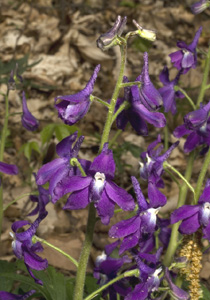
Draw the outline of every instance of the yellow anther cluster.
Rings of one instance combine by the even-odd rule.
[[[180,251],[180,257],[186,257],[187,259],[187,263],[186,267],[181,269],[180,273],[186,277],[186,279],[189,283],[190,299],[193,300],[197,300],[202,296],[200,283],[200,279],[199,275],[202,267],[201,263],[202,255],[201,235],[200,232],[197,232],[193,235],[189,235],[184,237],[182,249]]]

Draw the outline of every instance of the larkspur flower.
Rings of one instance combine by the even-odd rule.
[[[164,173],[163,164],[167,159],[175,147],[177,147],[179,143],[178,141],[171,146],[164,154],[160,155],[163,149],[163,145],[162,144],[157,147],[157,145],[161,142],[161,138],[159,134],[157,138],[157,139],[149,145],[146,152],[142,152],[141,154],[141,158],[143,162],[144,163],[140,162],[140,175],[143,180],[148,181],[148,195],[149,199],[155,199],[159,197],[165,198],[165,202],[166,202],[166,198],[158,189],[158,188],[162,188],[164,187],[164,183],[161,177],[162,177],[163,173]]]
[[[71,193],[64,208],[65,209],[80,209],[85,208],[92,201],[97,210],[99,216],[103,224],[108,224],[110,220],[114,213],[115,204],[119,205],[123,210],[133,210],[135,206],[132,196],[128,194],[125,190],[119,187],[112,181],[114,177],[115,168],[115,164],[112,151],[108,149],[108,144],[106,143],[103,148],[102,152],[95,158],[87,172],[87,176],[73,176],[70,178],[65,178],[56,186],[55,190],[55,194],[61,197],[67,193]]]
[[[38,128],[39,124],[38,120],[34,117],[28,109],[25,94],[25,93],[23,90],[22,97],[22,105],[23,113],[21,118],[22,124],[28,131],[34,131]]]
[[[183,74],[187,72],[192,68],[195,68],[197,64],[197,54],[196,49],[198,42],[200,36],[202,31],[202,27],[200,27],[196,33],[194,38],[191,44],[189,45],[188,45],[184,42],[181,41],[177,42],[177,45],[181,50],[174,52],[169,55],[171,59],[171,61],[178,70],[184,69],[183,70]]]
[[[201,1],[195,3],[191,5],[191,10],[193,13],[194,14],[198,14],[204,11],[204,10],[210,6],[210,1],[205,0],[201,0]]]
[[[123,110],[118,116],[116,122],[119,129],[125,130],[126,125],[129,122],[137,133],[141,135],[148,135],[148,130],[146,122],[150,123],[156,127],[164,127],[166,123],[165,117],[162,113],[151,111],[145,107],[141,100],[139,89],[137,86],[125,87],[124,92],[124,98],[117,98],[116,111],[125,100],[131,105],[127,109]],[[128,82],[127,77],[124,77],[124,82]]]
[[[109,236],[113,238],[124,238],[121,244],[119,252],[121,255],[125,251],[134,247],[140,242],[142,241],[143,243],[151,237],[157,228],[157,215],[159,211],[161,206],[165,205],[165,198],[161,197],[157,198],[152,198],[149,204],[143,195],[138,182],[136,178],[132,176],[132,181],[137,200],[138,206],[138,210],[136,213],[136,215],[128,219],[121,221],[116,224],[112,226],[109,232]]]
[[[149,73],[149,69],[148,54],[146,51],[143,56],[144,60],[144,63],[141,74],[138,78],[137,76],[137,80],[139,80],[142,82],[141,86],[139,90],[140,98],[141,103],[150,111],[152,111],[156,110],[162,106],[163,102],[163,100],[160,94],[156,88],[154,86],[150,79]]]
[[[71,95],[57,96],[55,99],[55,107],[58,111],[58,115],[66,124],[71,125],[75,124],[77,122],[82,119],[89,109],[91,103],[90,98],[90,96],[93,90],[95,81],[97,77],[97,75],[100,69],[100,65],[97,65],[92,75],[85,88],[79,92],[75,94]],[[58,100],[62,100],[62,101],[58,103]]]
[[[165,112],[167,112],[171,111],[173,115],[174,114],[177,112],[175,99],[178,98],[184,98],[184,95],[179,91],[175,91],[174,87],[178,84],[179,78],[181,74],[182,71],[178,72],[178,73],[174,80],[170,81],[169,78],[169,72],[167,67],[164,67],[164,68],[160,74],[160,77],[159,75],[160,80],[164,85],[163,87],[159,89],[159,93],[160,93],[163,99],[164,106]]]
[[[120,37],[123,31],[127,21],[127,17],[120,18],[122,17],[120,16],[118,16],[115,22],[113,27],[107,32],[99,37],[96,42],[98,47],[104,51],[105,50],[109,49],[109,48],[117,45],[118,44],[117,41],[118,37]]]
[[[59,157],[48,163],[42,166],[39,170],[37,174],[37,179],[36,181],[38,185],[44,185],[48,180],[50,184],[49,186],[49,190],[51,197],[52,202],[55,203],[59,198],[56,196],[54,191],[59,182],[66,177],[70,177],[74,175],[80,174],[79,168],[74,167],[70,164],[70,160],[75,157],[77,157],[80,147],[85,137],[80,136],[76,142],[77,136],[77,131],[71,135],[65,138],[60,142],[56,145],[56,151]],[[90,163],[87,161],[78,159],[86,171]],[[73,147],[73,143],[75,143],[74,145]]]
[[[110,256],[110,255],[117,246],[119,244],[118,241],[108,246],[107,246],[102,254],[96,258],[96,261],[93,276],[97,279],[98,279],[97,283],[101,286],[102,286],[107,283],[111,280],[115,278],[122,267],[125,263],[130,263],[131,261],[132,260],[127,257],[129,256],[124,256],[120,258],[114,258]],[[103,297],[105,297],[108,293],[109,295],[109,299],[112,300],[116,300],[116,297],[117,293],[124,297],[129,293],[131,292],[131,288],[128,286],[128,282],[126,279],[122,279],[107,288],[103,293]]]
[[[16,175],[18,174],[18,170],[17,166],[13,164],[9,164],[2,162],[0,162],[0,172],[3,173],[11,175]],[[1,179],[0,181],[0,186],[1,184]]]
[[[0,300],[25,300],[27,299],[37,291],[33,290],[30,290],[30,291],[22,295],[18,295],[14,294],[4,291],[0,291]]]
[[[171,216],[171,224],[178,223],[176,222],[182,221],[181,226],[180,224],[179,229],[180,233],[185,234],[191,234],[195,232],[201,227],[202,227],[203,234],[203,238],[204,238],[210,241],[210,180],[207,180],[204,190],[200,197],[197,205],[184,205],[174,211]]]
[[[179,126],[174,130],[173,135],[177,138],[179,138],[185,135],[189,135],[188,136],[184,145],[184,152],[188,153],[195,149],[197,146],[202,145],[205,147],[202,152],[203,154],[208,150],[210,143],[210,117],[208,117],[208,116],[210,109],[210,102],[206,105],[200,104],[200,109],[191,112],[187,114],[184,118],[184,124]]]
[[[172,280],[168,268],[166,268],[165,271],[165,278],[167,281],[169,285],[170,289],[170,294],[172,295],[173,299],[182,300],[188,300],[189,298],[189,294],[182,289],[175,285]]]

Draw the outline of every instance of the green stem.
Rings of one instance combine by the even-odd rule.
[[[210,162],[210,149],[209,149],[207,154],[206,154],[204,162],[199,175],[196,186],[195,191],[195,203],[196,205],[199,199],[201,190],[205,177],[206,173],[207,173]]]
[[[138,277],[139,275],[139,270],[135,269],[136,270],[129,271],[122,274],[110,281],[106,284],[101,287],[85,298],[84,300],[90,300],[94,298],[96,296],[101,292],[111,285],[120,280],[126,277],[134,276]]]
[[[165,255],[164,260],[163,262],[166,267],[170,266],[174,255],[178,245],[178,232],[179,224],[180,222],[173,224],[172,229],[170,241]],[[192,151],[189,156],[188,163],[186,169],[185,175],[185,179],[189,182],[191,178],[193,166],[193,164],[195,156],[195,153],[196,152]],[[188,189],[188,185],[185,183],[184,182],[180,189],[178,202],[177,207],[178,208],[184,205],[185,203],[186,198]]]
[[[7,93],[5,97],[5,114],[4,123],[1,135],[0,155],[0,161],[3,161],[4,152],[6,139],[7,135],[8,122],[9,114],[9,103],[8,99],[9,95],[9,89],[7,89]],[[3,218],[3,186],[1,182],[0,191],[0,241],[1,239],[2,226]],[[0,176],[0,180],[2,181],[2,173]]]
[[[205,66],[202,82],[200,91],[197,102],[197,108],[199,108],[200,104],[203,100],[205,93],[207,82],[209,74],[210,66],[210,47],[209,47],[205,61]]]
[[[96,101],[109,108],[110,104],[95,96],[91,95],[90,96],[90,100],[92,101]]]
[[[77,158],[72,158],[71,160],[70,158],[70,163],[73,167],[74,166],[78,167],[82,175],[83,176],[84,176],[85,178],[86,174],[80,163]]]
[[[192,106],[193,110],[196,110],[196,106],[193,101],[189,96],[181,87],[177,86],[174,87],[175,91],[180,91],[187,99],[191,106]]]
[[[132,87],[133,86],[138,85],[138,87],[140,87],[142,83],[141,81],[137,81],[133,82],[121,83],[120,88],[128,87]]]
[[[109,143],[109,144],[110,149],[115,142],[122,132],[121,128],[120,130],[119,128]]]
[[[21,195],[10,202],[3,208],[3,211],[6,211],[8,208],[9,207],[13,204],[17,202],[19,200],[26,196],[35,195],[39,195],[39,193],[37,192],[32,193],[34,192],[29,192],[31,193],[26,193]]]
[[[124,110],[128,109],[130,105],[126,100],[124,103],[123,101],[123,103],[116,112],[113,116],[112,121],[112,125],[113,123],[119,114]]]
[[[110,132],[113,121],[113,116],[117,99],[120,91],[120,87],[123,80],[124,71],[126,59],[126,43],[124,43],[120,46],[121,54],[121,61],[120,70],[117,82],[114,90],[113,95],[111,100],[109,109],[106,122],[104,128],[104,130],[102,136],[100,147],[100,151],[102,150],[103,146],[106,142],[108,142]]]
[[[170,169],[174,171],[172,172],[175,172],[186,184],[192,192],[195,198],[195,193],[194,189],[185,177],[177,170],[171,165],[166,161],[163,163],[164,169],[165,167]]]
[[[60,253],[66,257],[77,267],[78,267],[78,262],[71,256],[59,248],[53,245],[45,240],[34,235],[33,238],[33,242],[41,242],[41,243],[46,245]]]
[[[85,239],[81,253],[78,266],[75,284],[74,296],[74,300],[79,300],[83,299],[83,295],[85,280],[87,264],[89,259],[90,252],[92,244],[94,229],[96,217],[95,206],[94,208],[94,203],[90,203],[89,206],[89,212]]]
[[[205,89],[206,90],[210,88],[210,84],[206,86]]]
[[[168,150],[169,142],[169,132],[167,124],[164,128],[164,150],[167,151]]]
[[[167,169],[165,169],[165,172],[169,174],[169,175],[172,179],[175,183],[176,181],[176,183],[180,189],[181,187],[181,185],[175,176]]]

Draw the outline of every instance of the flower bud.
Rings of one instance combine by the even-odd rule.
[[[136,26],[138,30],[137,29],[136,34],[140,36],[142,38],[153,42],[154,41],[156,40],[156,34],[154,30],[149,30],[145,29],[138,24],[134,19],[133,22],[135,26]]]
[[[107,32],[106,33],[101,35],[96,42],[98,47],[104,51],[105,50],[115,46],[118,44],[117,39],[119,37],[120,37],[123,31],[127,21],[127,17],[124,17],[122,20],[121,16],[118,16],[113,27]]]

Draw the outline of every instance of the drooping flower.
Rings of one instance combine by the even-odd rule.
[[[115,238],[124,238],[122,242],[120,247],[119,254],[121,254],[125,251],[134,247],[140,242],[144,242],[149,239],[157,228],[157,215],[159,211],[161,206],[165,205],[165,198],[161,197],[155,199],[155,198],[150,199],[150,203],[147,202],[143,195],[138,182],[136,178],[132,176],[132,181],[137,200],[138,206],[138,210],[135,216],[125,220],[121,221],[116,224],[112,226],[109,232],[110,237]]]
[[[91,103],[90,98],[90,96],[93,90],[95,81],[97,77],[97,75],[100,69],[100,65],[97,65],[89,81],[84,89],[77,93],[72,95],[58,96],[55,99],[55,107],[58,111],[58,115],[66,124],[71,125],[75,124],[77,122],[82,119],[87,112],[89,108]],[[62,100],[62,101],[58,103],[58,100]]]
[[[163,87],[159,89],[159,93],[160,93],[163,99],[164,106],[165,110],[165,112],[167,112],[171,111],[173,115],[174,114],[177,112],[175,99],[178,98],[184,98],[184,95],[179,91],[175,91],[174,87],[178,84],[179,78],[181,74],[182,71],[178,72],[178,73],[174,80],[170,81],[169,78],[169,71],[167,67],[164,67],[164,68],[160,74],[160,77],[159,75],[160,80],[164,85]]]
[[[175,147],[177,147],[179,143],[178,141],[171,146],[164,154],[160,155],[163,149],[163,145],[162,144],[157,147],[158,143],[161,143],[161,138],[159,134],[156,140],[149,145],[146,152],[142,152],[141,154],[141,158],[143,162],[144,163],[140,163],[140,175],[142,179],[148,181],[148,195],[149,199],[155,199],[159,197],[165,198],[165,203],[166,201],[166,197],[157,189],[159,188],[163,188],[164,187],[164,183],[161,177],[162,177],[163,173],[164,173],[163,164],[167,159]]]
[[[204,11],[204,10],[210,6],[210,2],[206,0],[200,0],[200,1],[195,3],[191,5],[191,10],[193,13],[194,14],[198,14]]]
[[[107,32],[104,34],[100,35],[96,42],[98,47],[104,51],[105,50],[109,49],[109,48],[117,45],[117,38],[120,37],[123,31],[127,21],[127,17],[126,16],[122,18],[120,17],[122,16],[118,16],[115,22],[113,27]]]
[[[208,240],[210,241],[210,180],[207,180],[204,190],[200,197],[197,205],[184,205],[173,212],[171,216],[171,224],[178,223],[176,222],[182,221],[181,226],[180,224],[179,229],[180,233],[185,234],[191,234],[195,232],[201,227],[202,227],[203,233],[203,237]]]
[[[177,138],[179,138],[185,135],[189,135],[188,136],[184,145],[184,152],[188,153],[195,149],[196,147],[200,145],[204,145],[205,147],[202,153],[204,154],[208,149],[210,144],[210,117],[208,117],[208,116],[210,109],[210,102],[206,105],[200,104],[200,109],[191,112],[187,114],[184,118],[184,124],[179,126],[174,130],[173,135]]]
[[[152,111],[156,110],[162,106],[163,102],[163,100],[160,94],[156,88],[154,86],[150,79],[149,72],[148,54],[146,51],[143,56],[144,60],[144,63],[141,74],[139,77],[137,77],[142,83],[140,89],[139,88],[140,96],[140,100],[143,105],[150,111]]]
[[[0,291],[0,300],[25,300],[27,299],[37,291],[35,290],[30,290],[30,291],[22,295],[18,295],[3,291]]]
[[[110,220],[114,213],[115,204],[119,205],[123,210],[133,210],[135,206],[132,196],[128,194],[125,190],[119,187],[112,181],[114,177],[115,168],[115,164],[112,151],[108,149],[108,144],[106,143],[103,148],[102,153],[97,156],[94,160],[90,167],[87,171],[87,177],[77,176],[73,176],[70,178],[66,178],[61,181],[55,188],[55,194],[57,197],[61,197],[67,193],[71,193],[64,208],[65,209],[80,209],[85,208],[92,201],[97,210],[99,216],[103,224],[108,224]]]
[[[42,166],[39,170],[37,174],[37,179],[36,181],[38,185],[44,185],[48,180],[50,184],[49,186],[49,190],[51,197],[52,202],[55,203],[59,198],[56,196],[54,191],[59,182],[63,180],[64,178],[68,177],[68,178],[74,175],[80,174],[79,168],[74,167],[70,164],[70,160],[75,157],[77,157],[80,147],[84,139],[84,136],[80,136],[76,143],[77,135],[77,131],[71,135],[65,138],[60,142],[56,145],[56,151],[60,158],[55,159],[52,161]],[[79,160],[82,165],[84,169],[87,169],[90,163],[84,160]],[[75,143],[73,147],[74,141]]]
[[[196,49],[198,42],[200,36],[202,31],[202,27],[200,27],[196,33],[194,38],[191,44],[189,45],[185,44],[187,43],[181,41],[177,42],[177,45],[181,50],[175,52],[170,54],[169,56],[171,57],[171,61],[178,70],[184,69],[183,70],[183,74],[190,70],[190,68],[195,68],[197,64],[197,54]]]
[[[16,175],[18,174],[18,170],[17,166],[13,164],[9,164],[2,162],[0,162],[0,172],[11,175]],[[1,179],[0,181],[0,186],[1,184]]]
[[[21,117],[22,124],[26,129],[30,131],[34,131],[38,128],[39,124],[38,120],[34,117],[28,109],[25,94],[25,93],[23,90],[22,97],[22,107],[23,111],[22,118]]]
[[[98,281],[97,283],[101,286],[102,286],[107,283],[111,280],[115,278],[122,267],[125,263],[129,263],[132,261],[127,257],[129,256],[124,256],[120,258],[114,258],[110,256],[110,255],[115,248],[119,245],[118,241],[112,244],[111,245],[111,251],[107,246],[105,250],[101,255],[96,258],[96,261],[93,275]],[[109,299],[112,300],[116,300],[116,295],[117,293],[124,297],[130,292],[131,292],[131,288],[128,285],[128,283],[126,279],[122,279],[111,285],[103,292],[103,297],[105,297],[108,293],[109,295]],[[109,249],[108,251],[106,250]]]
[[[48,264],[47,260],[42,258],[35,253],[39,252],[43,252],[43,248],[40,242],[33,243],[32,238],[36,232],[39,225],[41,221],[45,218],[47,214],[46,210],[41,211],[37,219],[31,224],[27,221],[17,221],[12,224],[12,229],[14,233],[10,233],[14,240],[12,243],[13,250],[15,255],[18,259],[23,259],[27,269],[29,273],[36,283],[42,285],[42,281],[36,278],[31,270],[43,270],[47,268]],[[31,225],[28,229],[23,232],[16,232],[21,228],[27,225]]]
[[[123,102],[126,101],[131,105],[119,114],[117,118],[117,128],[124,130],[129,121],[131,125],[139,135],[148,135],[148,130],[146,122],[147,122],[159,128],[165,126],[166,122],[165,116],[162,113],[151,111],[145,107],[141,100],[139,89],[136,85],[131,87],[125,87],[124,92],[124,98],[118,98],[116,107],[116,111],[120,107]],[[127,77],[124,77],[124,82],[128,82]]]
[[[181,300],[185,300],[189,299],[189,294],[182,289],[175,285],[172,280],[168,268],[166,268],[165,271],[165,277],[169,285],[170,289],[170,294],[172,294],[172,297],[175,299]]]

